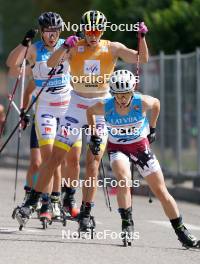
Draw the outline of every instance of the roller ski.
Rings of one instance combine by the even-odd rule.
[[[62,192],[62,206],[63,222],[63,226],[66,226],[67,220],[74,221],[78,221],[79,217],[80,210],[77,207],[76,202],[74,197],[75,191],[75,189],[66,187],[63,187]]]
[[[38,201],[39,201],[39,194],[32,190],[27,198],[25,195],[26,200],[24,202],[23,200],[22,206],[18,206],[18,207],[14,209],[12,216],[13,220],[14,219],[16,218],[19,224],[19,230],[21,231],[26,225],[26,224],[28,221],[32,216],[36,209]]]
[[[200,240],[196,240],[198,239],[190,233],[184,225],[181,225],[180,227],[175,230],[176,235],[178,236],[178,240],[181,242],[182,246],[188,249],[191,248],[199,248],[200,250]]]
[[[132,211],[131,207],[127,209],[120,208],[119,210],[120,216],[121,214],[122,224],[122,231],[121,236],[123,244],[124,247],[131,246],[133,241],[134,233],[134,223],[132,219]]]
[[[40,213],[39,217],[42,224],[42,227],[44,230],[47,229],[49,223],[50,226],[52,224],[53,210],[50,199],[48,196],[47,198],[43,199],[42,202],[42,206],[40,210]]]
[[[82,203],[80,213],[78,222],[79,224],[78,235],[79,233],[79,238],[85,238],[89,236],[92,239],[94,239],[94,237],[96,225],[95,221],[94,216],[91,215],[91,211],[92,205],[91,203]]]

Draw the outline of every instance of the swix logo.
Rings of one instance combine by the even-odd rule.
[[[100,73],[100,61],[98,60],[85,60],[84,65],[84,74],[90,74],[99,75]]]
[[[93,73],[98,70],[97,65],[94,64],[90,66],[91,67],[85,68],[92,73]]]
[[[45,132],[46,134],[50,134],[52,131],[51,127],[45,127]]]

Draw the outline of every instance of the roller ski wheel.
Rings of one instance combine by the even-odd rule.
[[[44,230],[46,230],[48,226],[48,223],[46,218],[42,218],[44,219],[41,219],[42,223],[42,226]]]
[[[128,232],[126,232],[125,231],[124,236],[122,240],[124,248],[125,247],[132,246],[132,239],[128,236],[130,236]]]
[[[66,227],[67,223],[66,219],[63,219],[63,227]]]
[[[43,216],[41,217],[40,215],[40,220],[42,223],[42,227],[45,231],[48,227],[48,223],[50,226],[52,223],[52,222],[51,218]]]

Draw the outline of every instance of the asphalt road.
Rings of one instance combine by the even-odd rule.
[[[70,237],[66,237],[69,231],[73,236],[77,230],[77,223],[73,222],[68,222],[66,227],[63,227],[61,223],[53,223],[47,230],[43,230],[40,222],[36,218],[29,221],[25,230],[19,232],[17,221],[11,218],[12,211],[15,205],[21,203],[23,196],[23,180],[25,177],[25,171],[20,171],[17,192],[17,203],[14,205],[13,199],[15,170],[11,169],[1,169],[0,170],[0,264],[21,264],[34,263],[41,264],[78,263],[83,264],[98,263],[151,264],[155,264],[200,263],[200,250],[196,249],[185,250],[179,242],[166,218],[158,201],[154,199],[153,203],[149,205],[147,197],[135,197],[133,210],[136,236],[132,247],[124,248],[120,239],[115,237],[120,233],[121,223],[117,210],[116,197],[111,195],[112,213],[106,208],[102,190],[98,190],[96,205],[93,211],[96,218],[97,226],[96,230],[100,239],[79,239]],[[179,202],[179,207],[186,223],[194,235],[200,238],[200,206],[191,204]],[[78,190],[77,195],[78,204],[80,202],[81,190]],[[103,232],[106,233],[105,239],[101,239]]]

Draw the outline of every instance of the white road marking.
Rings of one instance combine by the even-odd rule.
[[[149,220],[148,222],[155,224],[161,225],[167,227],[167,228],[171,228],[171,223],[168,221],[163,221]],[[190,230],[195,230],[200,231],[200,226],[195,225],[186,223],[184,223],[186,227]]]
[[[12,233],[17,232],[22,232],[22,231],[19,231],[19,228],[13,227],[7,227],[9,228],[5,227],[0,227],[0,233],[4,233],[6,234],[12,232]],[[38,232],[42,232],[42,231],[34,229],[25,228],[24,227],[23,232],[27,232],[34,233]]]

